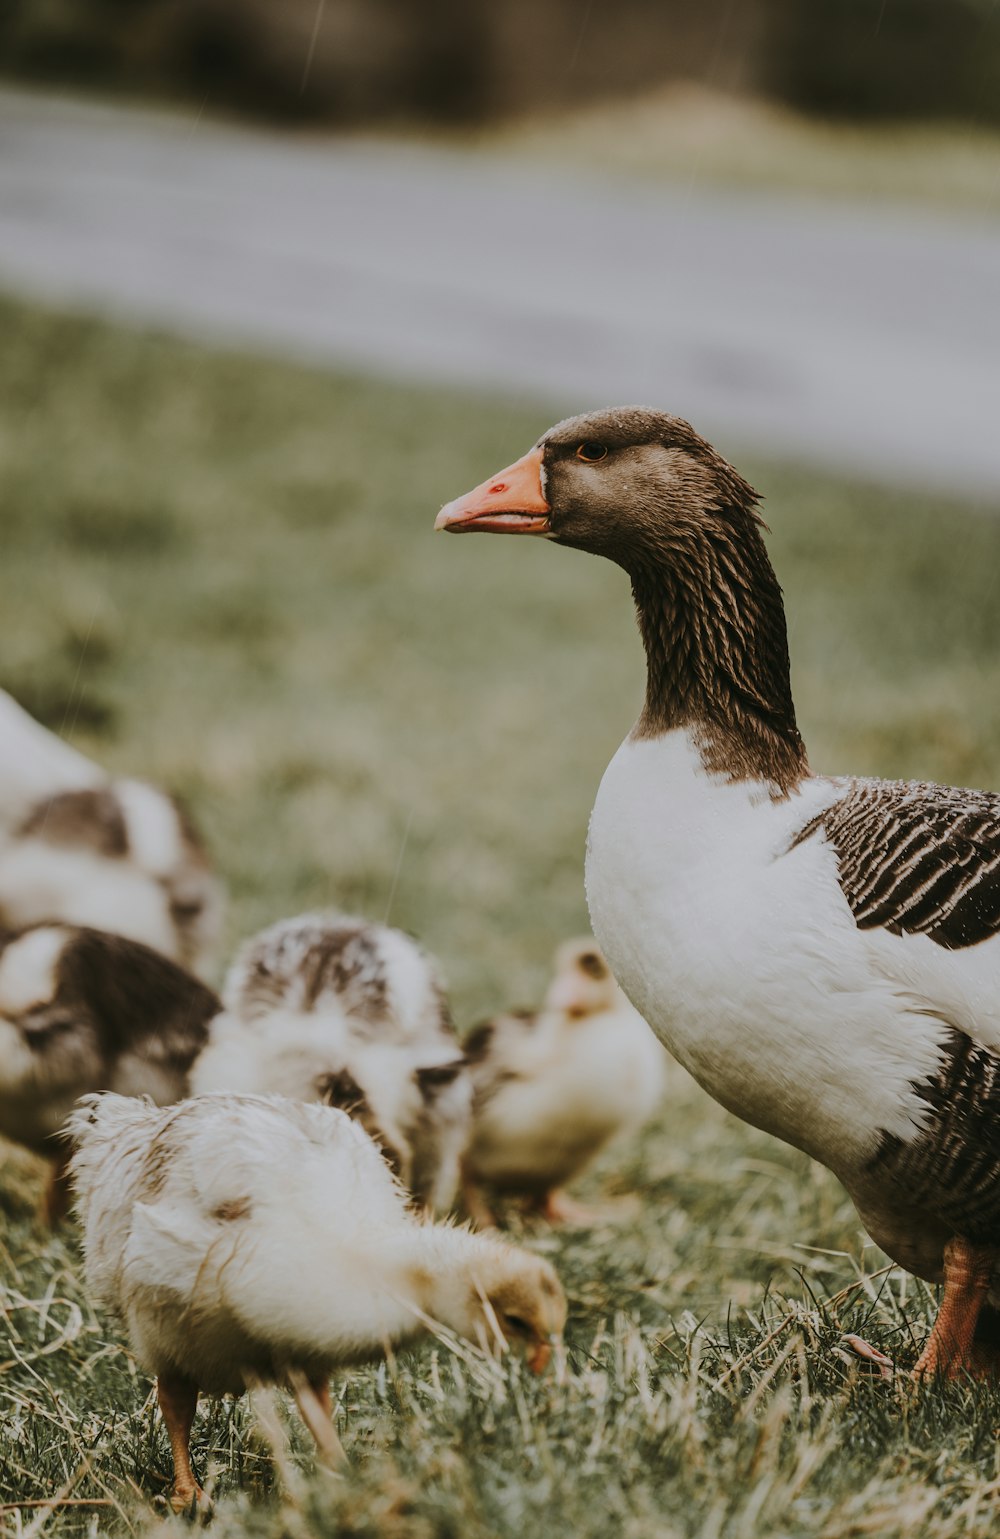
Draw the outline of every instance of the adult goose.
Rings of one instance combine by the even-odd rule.
[[[1000,1368],[996,1347],[1000,1243],[1000,796],[921,783],[826,777],[812,773],[795,721],[781,591],[766,553],[753,488],[683,420],[643,408],[618,408],[573,417],[555,426],[521,459],[440,511],[439,529],[530,534],[610,558],[630,577],[647,663],[646,698],[639,720],[605,772],[591,818],[585,877],[594,932],[626,993],[675,1056],[727,1109],[820,1159],[843,1181],[872,1237],[903,1267],[945,1287],[939,1315],[914,1372],[983,1373]]]

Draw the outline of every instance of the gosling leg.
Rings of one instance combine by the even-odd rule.
[[[319,1460],[332,1470],[341,1470],[348,1462],[344,1448],[333,1424],[331,1398],[328,1380],[320,1378],[308,1378],[303,1374],[296,1372],[290,1376],[291,1387],[300,1413],[316,1444]]]
[[[71,1150],[61,1148],[52,1158],[47,1186],[42,1201],[42,1212],[44,1220],[50,1228],[54,1228],[68,1213],[72,1200],[72,1188],[68,1173],[68,1167],[71,1156]]]
[[[537,1211],[547,1221],[555,1225],[590,1227],[601,1221],[602,1216],[598,1211],[578,1202],[562,1189],[556,1188],[546,1193],[537,1203]]]
[[[463,1171],[461,1179],[461,1200],[467,1216],[477,1228],[483,1229],[498,1228],[498,1221],[496,1215],[484,1197],[481,1189],[468,1173]]]
[[[198,1386],[182,1376],[160,1374],[157,1383],[158,1401],[170,1442],[174,1473],[174,1480],[169,1502],[174,1511],[207,1515],[211,1509],[210,1500],[196,1479],[190,1462],[190,1436],[198,1400]]]

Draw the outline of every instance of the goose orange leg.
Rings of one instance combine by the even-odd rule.
[[[180,1375],[161,1375],[157,1382],[158,1401],[170,1442],[174,1471],[174,1484],[168,1503],[177,1512],[207,1513],[211,1507],[210,1500],[195,1478],[190,1460],[190,1436],[197,1405],[199,1391],[196,1385]]]
[[[992,1312],[984,1306],[998,1260],[998,1253],[990,1247],[975,1246],[959,1236],[946,1243],[944,1250],[944,1294],[932,1331],[913,1371],[913,1379],[920,1380],[938,1375],[952,1379],[965,1374],[981,1378],[1000,1374],[1000,1345]],[[893,1380],[896,1371],[894,1361],[856,1335],[842,1337],[842,1346],[867,1363],[882,1379]]]
[[[944,1296],[930,1336],[913,1371],[914,1377],[919,1379],[939,1374],[950,1379],[965,1374],[982,1377],[1000,1368],[995,1352],[990,1352],[975,1341],[976,1329],[996,1268],[997,1254],[992,1248],[973,1245],[957,1236],[946,1244],[944,1252]]]

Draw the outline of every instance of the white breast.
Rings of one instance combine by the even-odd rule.
[[[854,921],[838,884],[834,854],[821,837],[789,850],[795,832],[837,793],[833,782],[810,778],[790,798],[774,803],[761,785],[731,784],[708,776],[687,733],[678,730],[657,740],[625,741],[604,776],[593,812],[588,845],[587,892],[594,931],[626,993],[669,1049],[716,1099],[742,1117],[811,1152],[844,1175],[872,1154],[881,1130],[910,1138],[925,1114],[912,1082],[934,1072],[939,1060],[940,1023],[921,1013],[911,996],[873,962],[872,948]]]

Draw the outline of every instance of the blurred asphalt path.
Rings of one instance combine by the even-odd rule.
[[[628,400],[655,404],[688,417],[726,452],[775,452],[903,483],[947,486],[986,499],[1000,494],[1000,221],[679,187],[655,187],[405,144],[263,133],[201,120],[2,90],[0,97],[0,286],[7,291],[308,359],[409,378],[504,388],[540,401],[539,430],[559,411]]]

